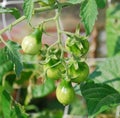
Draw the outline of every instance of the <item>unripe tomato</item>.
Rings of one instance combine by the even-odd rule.
[[[49,65],[44,65],[44,71],[46,71],[47,78],[49,78],[55,80],[59,79],[60,78],[60,74],[59,69],[57,66],[53,67],[52,67]]]
[[[60,64],[55,65],[56,63],[58,63],[58,60],[50,60],[48,63],[44,65],[44,70],[46,72],[47,78],[50,78],[50,79],[56,80],[60,78],[63,71],[64,71],[64,66],[61,63]],[[54,64],[55,66],[53,66]],[[53,67],[52,66],[53,66]]]
[[[39,29],[37,29],[29,35],[24,37],[24,38],[21,45],[22,46],[22,50],[27,54],[29,54],[34,55],[38,53],[41,47],[41,43],[42,31]]]
[[[65,46],[67,50],[71,53],[76,56],[82,56],[86,54],[88,52],[89,48],[89,43],[87,39],[83,37],[78,37],[74,36],[72,37],[68,37],[65,43]]]
[[[75,97],[75,92],[70,82],[68,82],[64,80],[60,81],[62,82],[57,86],[56,92],[56,96],[59,102],[63,104],[63,105],[67,105],[72,103]]]
[[[71,65],[68,70],[68,73],[71,78],[71,81],[77,83],[79,83],[85,81],[87,78],[89,73],[89,69],[88,65],[84,62],[78,62],[78,68],[76,69],[74,64]]]

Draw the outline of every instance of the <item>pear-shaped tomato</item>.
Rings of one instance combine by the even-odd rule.
[[[21,45],[22,47],[22,49],[24,53],[34,55],[38,53],[41,48],[41,44],[42,30],[41,31],[38,27],[37,29],[34,29],[36,30],[27,36],[25,36],[23,40]]]
[[[56,92],[56,96],[59,102],[64,105],[67,105],[72,103],[75,97],[75,92],[70,82],[65,81],[67,80],[62,80],[58,86],[57,87]]]

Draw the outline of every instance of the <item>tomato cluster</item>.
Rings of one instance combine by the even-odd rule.
[[[74,100],[75,94],[74,87],[73,89],[72,83],[76,83],[79,84],[87,79],[89,72],[89,68],[86,62],[84,61],[79,60],[86,55],[89,49],[89,43],[86,37],[73,34],[75,35],[68,36],[68,37],[65,42],[65,46],[61,47],[66,49],[64,50],[62,50],[58,45],[54,47],[52,46],[47,46],[46,50],[43,49],[41,41],[43,32],[42,28],[37,28],[37,29],[23,39],[22,44],[22,48],[25,53],[33,55],[37,54],[41,54],[42,55],[40,52],[44,50],[44,57],[42,61],[44,62],[43,65],[44,74],[46,79],[58,80],[59,78],[60,82],[56,89],[56,96],[59,102],[65,105],[69,104]],[[70,53],[70,57],[65,57],[63,54],[67,52],[69,55]]]

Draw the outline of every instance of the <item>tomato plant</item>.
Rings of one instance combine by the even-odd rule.
[[[90,68],[87,63],[87,59],[90,47],[90,43],[89,36],[91,35],[98,13],[98,8],[102,8],[106,6],[106,0],[24,0],[22,9],[24,14],[22,16],[17,8],[7,8],[4,6],[0,6],[0,13],[9,13],[17,19],[11,23],[11,24],[0,30],[0,40],[4,45],[0,50],[0,112],[0,117],[9,118],[26,118],[30,117],[29,111],[33,111],[38,112],[39,110],[37,104],[34,104],[34,99],[40,99],[54,92],[52,96],[56,96],[58,102],[64,105],[62,106],[70,105],[74,102],[76,95],[85,100],[85,103],[87,107],[87,116],[93,118],[98,114],[106,110],[111,106],[115,106],[120,104],[120,90],[118,86],[120,86],[118,83],[120,76],[120,63],[118,62],[119,56],[114,57],[109,59],[103,63],[98,66],[93,73],[90,73]],[[80,21],[76,27],[75,32],[71,32],[63,29],[61,18],[62,13],[64,8],[68,7],[72,7],[76,5],[80,7],[79,13]],[[107,34],[115,36],[109,36],[109,40],[107,42],[109,46],[112,41],[112,45],[117,46],[119,43],[119,38],[118,34],[119,26],[119,15],[118,10],[120,7],[119,5],[114,9],[107,12],[107,17],[112,18],[107,21]],[[16,25],[25,20],[31,30],[31,33],[24,37],[21,43],[16,42],[12,40],[5,40],[2,34],[3,34],[16,26]],[[55,41],[50,44],[44,43],[43,35],[49,34],[45,27],[51,21],[55,24],[57,37]],[[47,18],[35,23],[35,27],[31,20],[34,15],[41,16],[41,13],[49,12],[54,11],[54,15],[49,18]],[[118,54],[119,50],[119,46],[113,48],[109,47],[109,51],[112,50],[109,55]],[[23,95],[17,95],[16,88]],[[81,22],[83,23],[84,28],[81,32]],[[21,89],[25,89],[25,91],[21,92]],[[113,29],[111,31],[111,25]],[[47,35],[50,37],[52,35]],[[118,37],[114,40],[112,39]],[[117,82],[113,84],[112,82]],[[84,34],[81,33],[84,31]],[[65,39],[63,38],[65,35]],[[20,96],[21,98],[17,97]]]

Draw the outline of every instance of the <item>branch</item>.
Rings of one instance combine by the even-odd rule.
[[[22,21],[27,17],[23,16],[21,17],[6,27],[4,29],[0,30],[0,35],[10,29],[17,24]]]
[[[20,17],[20,18],[16,20],[12,23],[6,27],[4,29],[0,30],[0,35],[10,29],[14,26],[21,22],[22,21],[26,19],[26,16],[24,16]],[[35,10],[35,13],[43,12],[56,9],[58,8],[58,5],[54,5],[56,6],[50,6],[37,8],[33,9]],[[62,6],[62,8],[65,7],[72,5],[73,4],[62,3],[58,4]]]

